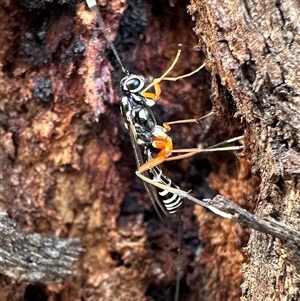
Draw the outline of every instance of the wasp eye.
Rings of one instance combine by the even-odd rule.
[[[123,78],[120,84],[121,88],[123,91],[127,91],[131,93],[137,93],[141,92],[145,85],[146,81],[146,80],[143,76],[131,74]]]
[[[141,84],[141,83],[140,79],[136,78],[131,78],[133,79],[129,79],[126,83],[126,86],[129,91],[136,90]]]
[[[136,93],[141,91],[143,88],[145,84],[145,80],[141,77],[143,76],[134,75],[130,75],[129,77],[123,79],[125,80],[121,82],[121,87],[124,91],[128,91],[132,93]]]

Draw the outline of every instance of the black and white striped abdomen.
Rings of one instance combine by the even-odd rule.
[[[179,196],[168,191],[169,190],[157,188],[158,195],[159,199],[167,211],[171,214],[173,214],[177,212],[180,208],[183,202],[182,201],[182,197]],[[163,174],[161,169],[156,166],[150,170],[150,173],[156,181],[162,184],[172,188],[179,189],[177,185],[172,182],[172,180]]]

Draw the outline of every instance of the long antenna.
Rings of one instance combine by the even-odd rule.
[[[97,6],[97,4],[96,0],[86,0],[87,5],[91,11],[95,13],[97,18],[97,21],[98,25],[103,33],[105,38],[110,46],[110,47],[114,54],[124,73],[129,74],[128,70],[124,67],[116,49],[114,45],[109,39],[104,22],[102,17]]]

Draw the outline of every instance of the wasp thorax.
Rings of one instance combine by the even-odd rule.
[[[146,81],[144,77],[143,76],[133,75],[132,74],[130,75],[125,77],[121,82],[121,87],[124,91],[128,91],[132,93],[136,93],[140,92],[144,88]]]

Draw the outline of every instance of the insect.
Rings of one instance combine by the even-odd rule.
[[[182,204],[183,197],[170,190],[175,189],[179,190],[179,187],[163,174],[161,170],[158,166],[165,161],[176,160],[188,157],[200,152],[211,152],[223,150],[237,150],[242,148],[239,146],[218,148],[224,143],[229,143],[242,138],[242,136],[237,137],[223,142],[204,150],[198,148],[178,150],[174,150],[172,139],[166,134],[171,129],[170,125],[179,123],[196,122],[212,114],[212,112],[198,119],[194,119],[166,122],[162,126],[158,125],[151,109],[161,92],[159,83],[164,80],[170,80],[174,81],[191,75],[199,71],[203,65],[192,72],[178,77],[165,77],[172,70],[180,55],[180,48],[173,62],[173,63],[161,77],[153,80],[153,82],[146,86],[146,78],[142,76],[128,73],[121,81],[120,85],[123,94],[121,98],[121,111],[125,121],[125,125],[129,132],[137,163],[138,169],[136,175],[142,179],[153,203],[154,207],[158,204],[165,214],[175,214]],[[150,146],[161,151],[153,158],[150,148]],[[180,152],[187,152],[185,154],[174,157],[170,157],[172,153],[177,153]],[[147,92],[152,87],[154,87],[155,93]],[[153,189],[153,185],[158,188],[158,192]]]
[[[96,14],[98,23],[101,29],[125,75],[120,84],[122,92],[120,107],[125,122],[125,126],[128,130],[138,169],[136,175],[141,178],[144,182],[145,187],[156,210],[160,216],[157,206],[158,205],[165,214],[173,214],[177,212],[182,204],[183,195],[178,193],[180,191],[179,187],[163,174],[161,169],[157,166],[166,161],[175,160],[188,157],[200,152],[240,149],[241,147],[210,148],[205,150],[196,148],[179,150],[174,150],[172,139],[167,133],[171,128],[172,124],[192,122],[196,122],[212,113],[206,115],[199,119],[182,120],[173,122],[166,122],[162,125],[158,125],[151,109],[158,99],[161,93],[160,82],[165,81],[175,81],[193,75],[203,68],[205,63],[190,73],[175,77],[168,77],[168,74],[172,71],[178,60],[181,53],[181,49],[179,49],[175,58],[169,68],[159,78],[155,78],[152,82],[147,85],[147,79],[141,75],[132,74],[127,70],[124,67],[114,46],[110,41],[107,36],[102,18],[97,8],[96,1],[92,0],[86,2],[90,9]],[[155,157],[152,154],[150,147],[160,150]],[[172,153],[177,153],[184,152],[186,153],[175,157],[171,157]],[[155,91],[150,91],[151,88]]]
[[[146,165],[154,160],[151,151],[149,147],[151,144],[155,147],[160,139],[165,151],[166,147],[172,149],[172,140],[166,133],[165,128],[158,125],[150,107],[155,104],[153,98],[147,98],[140,93],[146,84],[146,80],[143,76],[137,75],[129,74],[121,80],[121,87],[123,94],[121,98],[121,112],[125,121],[125,126],[129,132],[138,168],[143,170],[147,177],[153,179],[162,184],[172,187],[177,187],[170,179],[163,175],[161,169],[157,168],[157,163],[150,168]],[[146,182],[144,182],[153,204],[158,213],[156,204],[158,204],[164,213],[175,213],[182,204],[181,197],[174,194],[170,194],[167,190],[156,191],[153,186]]]
[[[171,122],[165,122],[162,126],[158,125],[151,108],[159,98],[161,93],[160,82],[165,81],[175,81],[194,74],[204,67],[204,64],[195,70],[187,74],[176,77],[167,77],[170,73],[180,57],[181,50],[179,49],[176,56],[171,65],[161,77],[155,79],[149,84],[144,76],[133,74],[126,70],[123,65],[114,46],[108,39],[103,22],[96,5],[96,1],[86,1],[94,4],[87,3],[97,16],[98,23],[102,31],[125,75],[120,83],[122,94],[120,104],[121,112],[124,118],[125,126],[128,130],[132,146],[138,169],[135,174],[142,179],[155,209],[160,217],[158,205],[164,213],[173,215],[177,213],[183,204],[183,199],[190,196],[187,192],[183,191],[167,177],[166,177],[158,166],[165,161],[175,160],[191,156],[197,153],[205,151],[219,151],[222,143],[205,150],[197,148],[185,150],[174,150],[172,140],[168,133],[173,125],[181,123],[193,122],[197,123],[201,118]],[[180,243],[179,241],[176,285],[175,300],[178,301],[179,297],[179,287],[181,266],[180,257]],[[200,201],[200,204],[208,208],[221,216],[227,217],[225,213],[210,205],[206,205]],[[158,150],[158,154],[155,157],[152,152],[153,148]],[[241,147],[234,148],[230,147],[221,149],[224,150],[240,149]],[[172,157],[172,153],[186,153],[184,154]],[[180,226],[178,228],[178,236],[181,237]],[[226,141],[231,143],[235,139]],[[213,113],[208,113],[204,118]]]
[[[157,188],[158,190],[158,195],[160,196],[160,200],[162,201],[164,206],[167,210],[168,212],[172,214],[176,213],[181,206],[182,204],[182,197],[176,194],[170,192],[170,190]],[[168,187],[173,187],[171,188],[180,189],[177,185],[173,183],[171,179],[164,175],[161,169],[157,166],[155,166],[149,170],[150,177],[151,177],[157,181],[157,182],[162,184]],[[147,161],[151,161],[152,159],[152,154],[150,149],[149,148],[145,148],[146,155],[147,157]]]

